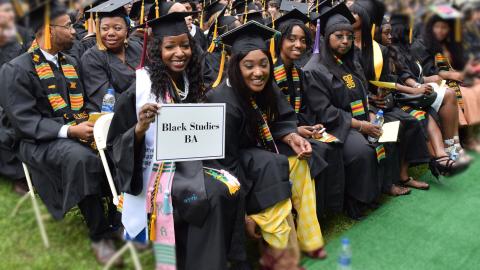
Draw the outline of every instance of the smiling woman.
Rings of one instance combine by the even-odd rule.
[[[94,46],[84,53],[81,59],[82,65],[82,77],[86,92],[91,103],[89,110],[100,112],[103,98],[109,88],[113,89],[118,100],[119,95],[130,87],[135,77],[135,68],[139,65],[141,50],[141,45],[137,42],[129,42],[128,38],[130,22],[128,18],[124,7],[121,5],[112,9],[97,11],[99,15],[98,27],[99,35],[96,42],[100,41],[106,50],[99,49],[103,46]]]

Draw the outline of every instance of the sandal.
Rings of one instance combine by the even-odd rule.
[[[326,258],[327,257],[327,253],[325,249],[323,247],[316,250],[308,252],[305,252],[305,254],[309,257],[314,259],[318,259],[322,260]]]
[[[439,175],[448,176],[450,176],[461,172],[468,168],[470,164],[465,162],[463,163],[456,161],[452,160],[449,156],[443,156],[436,158],[431,160],[431,161],[429,165],[431,171],[434,176],[438,179]]]
[[[407,187],[396,185],[394,183],[387,194],[391,196],[401,196],[408,195],[411,193],[411,189]]]
[[[406,180],[402,180],[400,181],[400,185],[404,187],[408,187],[417,189],[422,190],[428,190],[430,186],[429,185],[428,183],[416,180],[414,178],[410,177],[409,176]]]

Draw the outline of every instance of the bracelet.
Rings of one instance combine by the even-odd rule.
[[[358,132],[361,132],[363,127],[363,121],[360,121],[360,126],[358,130]]]
[[[419,83],[415,83],[414,88],[420,88],[421,86],[421,84]]]

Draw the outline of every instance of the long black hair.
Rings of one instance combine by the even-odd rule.
[[[149,71],[152,84],[152,92],[158,100],[165,100],[166,91],[168,91],[170,95],[177,103],[181,102],[180,98],[172,85],[171,76],[169,75],[167,66],[162,61],[162,51],[161,49],[163,38],[150,37],[148,44],[148,62],[146,65]],[[185,71],[189,81],[189,93],[187,97],[183,102],[186,103],[198,103],[204,101],[203,79],[201,69],[201,53],[194,40],[191,35],[187,33],[192,53],[191,58]]]
[[[451,56],[451,63],[453,68],[458,70],[462,70],[465,64],[465,61],[463,53],[463,48],[462,44],[455,41],[454,20],[445,20],[441,19],[438,15],[433,15],[427,22],[424,29],[423,38],[427,49],[430,53],[434,55],[438,53],[443,53],[442,45],[445,45],[449,52]],[[445,40],[441,41],[436,39],[433,32],[433,27],[435,23],[440,21],[444,22],[449,25],[450,30],[449,35]]]
[[[354,3],[350,8],[351,12],[356,14],[360,17],[361,21],[362,42],[361,46],[362,60],[365,77],[369,80],[375,80],[375,74],[373,54],[373,45],[371,31],[372,26],[370,17],[368,13],[359,5]]]
[[[247,136],[253,141],[258,133],[257,117],[256,113],[251,104],[251,98],[255,99],[256,102],[259,107],[267,116],[268,122],[269,124],[278,118],[278,109],[274,91],[280,91],[273,85],[273,62],[270,54],[266,49],[261,51],[267,56],[270,66],[270,73],[264,90],[260,92],[255,93],[248,88],[242,75],[240,67],[240,61],[249,53],[241,53],[233,54],[230,59],[227,73],[230,84],[236,93],[240,98],[242,107],[246,114],[248,119]]]
[[[279,29],[277,30],[282,34],[280,35],[276,35],[275,38],[275,51],[277,55],[279,55],[281,50],[281,48],[283,41],[289,37],[292,33],[293,29],[295,26],[299,26],[303,31],[305,35],[306,48],[306,52],[312,49],[312,45],[313,41],[312,39],[311,32],[305,25],[299,21],[300,22],[296,22],[285,24],[280,25]]]
[[[376,29],[375,34],[375,41],[380,44],[388,48],[388,50],[387,54],[388,60],[390,71],[391,72],[398,75],[398,73],[405,69],[404,64],[403,66],[403,61],[400,60],[401,54],[400,48],[394,45],[393,40],[393,26],[388,21],[384,20],[381,26]],[[392,28],[392,42],[390,45],[384,44],[382,42],[383,40],[382,35],[385,25],[390,25]],[[408,28],[407,30],[407,34],[406,38],[408,38]]]

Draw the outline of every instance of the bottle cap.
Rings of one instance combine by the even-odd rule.
[[[384,114],[383,110],[380,109],[377,113],[378,114],[383,116]]]
[[[351,244],[350,243],[350,242],[348,238],[343,238],[341,241],[342,244],[345,245]]]
[[[107,90],[107,94],[112,94],[113,96],[115,92],[113,88],[108,88]]]

